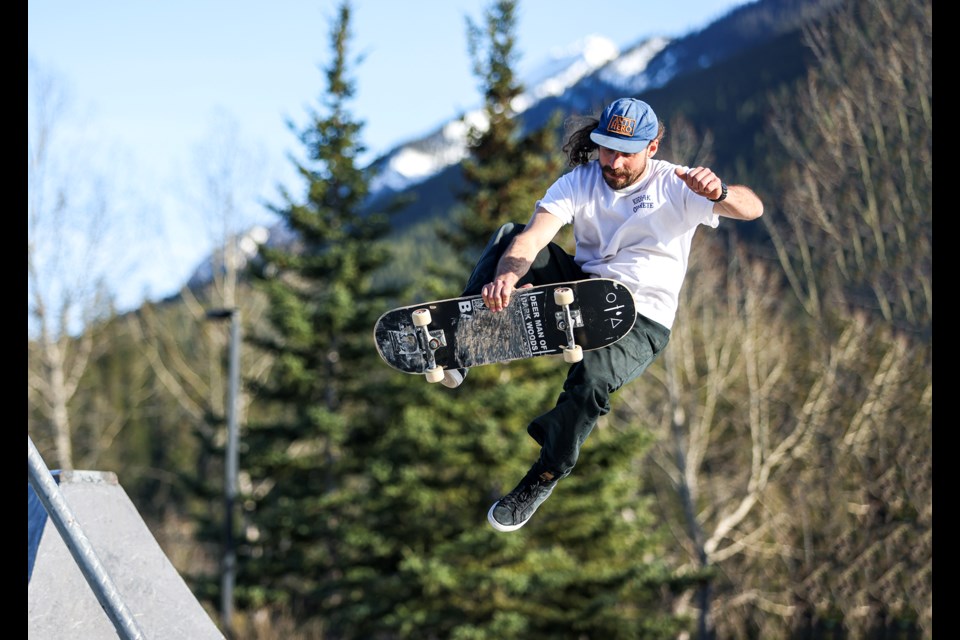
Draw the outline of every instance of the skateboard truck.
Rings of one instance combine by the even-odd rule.
[[[574,294],[572,289],[568,287],[561,287],[554,290],[554,302],[561,307],[562,319],[558,324],[566,332],[567,344],[563,348],[563,357],[565,362],[572,363],[579,362],[583,357],[582,349],[580,345],[576,345],[573,330],[575,323],[573,315],[570,306],[574,301]]]
[[[427,328],[432,320],[429,309],[420,308],[413,311],[411,315],[413,324],[416,331],[418,344],[426,363],[425,376],[428,382],[435,383],[443,379],[444,371],[442,367],[438,367],[433,353],[444,344],[439,336],[431,335]]]

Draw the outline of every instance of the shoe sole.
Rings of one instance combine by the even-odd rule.
[[[493,504],[489,510],[487,515],[488,521],[494,529],[503,532],[509,532],[514,531],[524,526],[529,520],[529,518],[519,524],[513,525],[504,525],[495,520],[493,516],[493,511],[499,503],[499,500]]]

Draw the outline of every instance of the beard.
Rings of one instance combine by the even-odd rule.
[[[646,162],[638,171],[633,172],[625,170],[615,170],[609,167],[602,166],[602,175],[605,182],[611,189],[618,190],[628,187],[638,181],[646,168]]]

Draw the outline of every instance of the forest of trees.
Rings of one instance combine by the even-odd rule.
[[[802,30],[813,61],[805,78],[766,97],[767,125],[747,166],[714,166],[711,134],[678,114],[662,113],[668,132],[657,156],[680,164],[710,166],[730,183],[748,183],[765,203],[760,221],[698,232],[669,346],[643,377],[621,390],[584,447],[576,472],[529,526],[505,536],[484,522],[488,505],[524,473],[536,450],[525,424],[556,400],[566,371],[561,360],[543,359],[477,369],[454,391],[394,372],[380,362],[370,338],[378,314],[414,299],[456,296],[492,230],[526,210],[564,169],[558,118],[540,130],[522,132],[509,105],[522,88],[516,77],[515,19],[520,0],[493,0],[480,23],[466,22],[467,43],[490,127],[473,131],[457,206],[447,218],[400,238],[390,231],[391,210],[364,212],[370,179],[362,166],[363,125],[352,116],[351,2],[343,0],[329,26],[329,48],[316,107],[295,131],[305,153],[296,166],[305,183],[268,207],[296,236],[289,246],[261,246],[256,260],[243,267],[236,244],[237,157],[224,155],[211,177],[205,214],[223,222],[222,265],[209,288],[117,315],[96,277],[65,287],[45,287],[45,251],[66,241],[50,232],[79,195],[69,184],[54,184],[56,87],[40,93],[46,102],[30,138],[28,271],[31,287],[28,357],[28,431],[50,468],[114,470],[177,569],[228,637],[236,640],[418,638],[932,638],[932,4],[929,0],[847,0]],[[242,382],[237,409],[241,440],[236,524],[236,610],[229,621],[220,617],[229,324],[209,318],[211,309],[233,309],[242,324]],[[113,203],[95,190],[83,205],[95,230]],[[425,237],[442,249],[426,255],[411,246]]]

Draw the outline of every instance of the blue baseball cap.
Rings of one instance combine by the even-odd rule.
[[[631,98],[620,98],[605,108],[601,116],[597,127],[590,133],[590,139],[598,145],[624,153],[636,153],[642,151],[648,143],[656,138],[659,125],[657,117],[652,108],[645,102]]]

